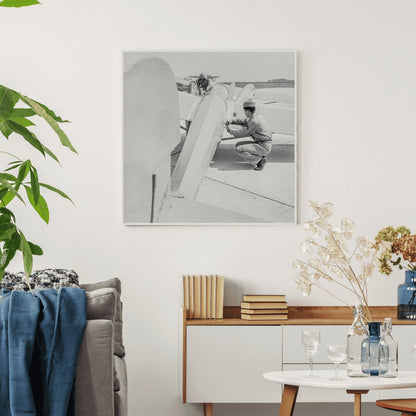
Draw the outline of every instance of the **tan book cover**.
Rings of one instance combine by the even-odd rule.
[[[207,310],[206,306],[207,306],[206,287],[206,280],[207,280],[205,275],[201,275],[203,276],[200,276],[201,280],[201,317],[202,319],[206,319],[207,317]]]
[[[212,297],[211,292],[212,284],[211,279],[212,281],[212,276],[206,276],[207,288],[207,317],[208,319],[212,318],[211,307],[212,304],[211,295]]]
[[[200,319],[201,317],[201,280],[200,276],[194,276],[194,318],[196,319]]]
[[[189,288],[190,306],[190,312],[189,316],[191,319],[194,318],[194,281],[193,276],[188,276],[189,282]]]
[[[213,276],[212,274],[211,279],[212,284],[211,289],[211,318],[215,319],[216,317],[216,295],[217,291],[216,284],[216,276]]]
[[[287,309],[287,302],[241,302],[241,308],[244,309]]]
[[[288,309],[241,309],[241,313],[244,314],[256,315],[263,314],[263,315],[270,314],[288,314]]]
[[[243,295],[243,301],[246,302],[282,302],[286,301],[286,295]]]
[[[184,307],[186,311],[186,317],[189,318],[189,276],[185,276],[184,274],[183,278],[183,282],[184,298]]]
[[[223,319],[223,315],[224,297],[224,277],[222,276],[216,276],[216,283],[217,287],[216,294],[216,318],[219,319]]]
[[[271,320],[287,320],[288,318],[286,314],[282,315],[256,315],[242,314],[241,317],[241,319],[246,320],[251,320],[255,321],[266,320],[270,321]]]

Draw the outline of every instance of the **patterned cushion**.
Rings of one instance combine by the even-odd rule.
[[[60,269],[43,269],[41,270],[36,270],[29,276],[29,280],[31,289],[48,288],[58,289],[62,287],[79,287],[79,278],[76,272],[72,270]],[[10,273],[6,271],[3,278],[0,283],[0,287],[9,290],[15,290],[28,291],[29,289],[27,281],[24,272]]]

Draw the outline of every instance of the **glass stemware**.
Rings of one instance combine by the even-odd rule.
[[[302,344],[305,351],[307,355],[309,360],[310,372],[307,377],[317,377],[313,373],[313,356],[317,353],[320,343],[320,331],[302,331]]]
[[[330,360],[335,364],[335,376],[330,378],[330,380],[334,380],[336,381],[343,380],[343,378],[338,375],[338,368],[340,363],[346,359],[346,349],[344,345],[329,345],[327,351],[327,355]]]

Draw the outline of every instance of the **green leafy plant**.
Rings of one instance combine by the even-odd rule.
[[[11,156],[14,160],[8,164],[8,168],[0,173],[0,282],[4,274],[6,268],[18,251],[22,251],[25,274],[28,279],[33,267],[33,255],[42,255],[43,251],[39,246],[27,240],[21,229],[17,225],[16,216],[7,206],[16,198],[25,203],[20,191],[24,189],[26,197],[30,204],[45,222],[49,223],[49,208],[39,189],[44,188],[54,192],[73,202],[64,192],[50,185],[39,181],[37,170],[31,160],[22,160],[17,156],[5,151],[0,152]],[[29,127],[35,125],[31,117],[37,116],[43,118],[58,136],[62,145],[77,153],[68,137],[60,127],[60,123],[69,122],[62,119],[46,106],[10,88],[0,85],[0,133],[7,139],[13,134],[20,136],[30,145],[40,152],[44,157],[49,156],[59,163],[57,156],[47,147],[42,143]],[[0,7],[23,7],[40,4],[38,0],[4,0],[0,2]]]
[[[3,7],[22,7],[34,5],[39,4],[41,3],[36,0],[4,0],[0,2],[0,6]]]
[[[0,151],[13,159],[0,174],[0,281],[3,276],[6,268],[18,251],[22,251],[24,268],[26,277],[30,275],[33,265],[33,255],[42,255],[43,251],[39,246],[27,240],[24,234],[17,224],[16,217],[8,204],[17,199],[24,203],[26,198],[39,216],[47,223],[49,222],[49,209],[45,199],[41,193],[42,188],[56,193],[62,197],[72,201],[64,192],[39,180],[38,171],[30,159],[24,160],[6,151]],[[25,142],[45,157],[49,156],[59,163],[58,157],[28,128],[36,125],[31,117],[39,117],[45,120],[57,135],[61,144],[76,153],[75,149],[67,136],[61,128],[59,124],[68,122],[57,115],[45,105],[38,102],[10,88],[0,85],[0,132],[6,140],[12,135],[20,136]],[[0,5],[22,3],[27,6],[30,1],[4,0]]]

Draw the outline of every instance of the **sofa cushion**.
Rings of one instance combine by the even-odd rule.
[[[102,289],[108,288],[115,289],[116,293],[115,314],[114,322],[115,338],[115,354],[122,358],[125,354],[125,350],[123,345],[122,332],[122,303],[120,299],[121,293],[121,281],[117,278],[113,278],[108,280],[100,282],[95,283],[81,284],[81,288],[85,290],[86,293]],[[87,298],[88,300],[88,293]]]
[[[114,323],[115,321],[117,297],[117,293],[115,289],[111,288],[104,288],[91,291],[86,291],[87,307],[87,320],[101,319],[105,319],[110,320]]]
[[[33,271],[29,277],[31,289],[48,288],[58,289],[62,287],[79,287],[79,278],[76,272],[72,270],[62,269],[42,269]],[[24,272],[11,273],[6,271],[3,278],[0,283],[0,287],[9,290],[19,290],[28,291],[29,289]]]

